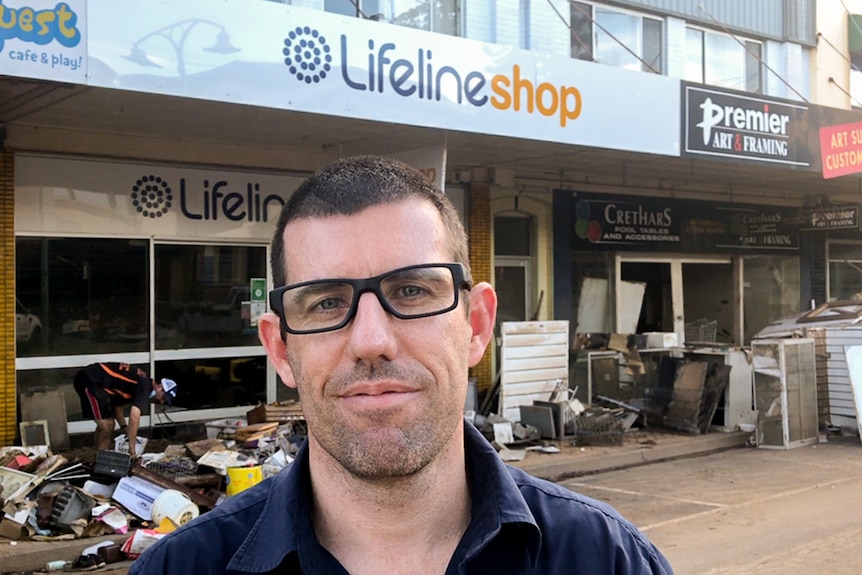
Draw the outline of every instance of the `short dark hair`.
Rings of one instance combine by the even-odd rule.
[[[335,162],[319,170],[305,180],[284,205],[280,214],[272,241],[271,252],[271,263],[274,286],[279,287],[287,283],[284,235],[285,228],[290,222],[305,218],[322,218],[339,215],[352,215],[372,206],[416,199],[426,201],[433,205],[440,215],[447,235],[453,261],[464,265],[469,280],[471,276],[468,255],[467,236],[457,212],[445,194],[415,168],[394,159],[367,155],[347,158]]]

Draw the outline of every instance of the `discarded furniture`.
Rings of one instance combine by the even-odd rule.
[[[816,443],[818,436],[818,424],[814,340],[810,338],[794,339],[769,339],[753,340],[751,346],[753,365],[753,380],[755,404],[758,416],[757,421],[756,443],[758,447],[785,449]]]
[[[502,322],[501,327],[502,339],[501,352],[501,382],[499,404],[499,414],[512,421],[518,421],[520,415],[519,406],[523,405],[532,406],[534,400],[546,401],[559,385],[568,387],[569,376],[568,363],[569,356],[568,347],[569,321],[528,321],[526,322]]]

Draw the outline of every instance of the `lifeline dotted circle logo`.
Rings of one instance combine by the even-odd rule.
[[[331,69],[332,56],[330,47],[323,36],[315,29],[306,26],[296,28],[288,34],[284,41],[283,53],[285,57],[284,61],[290,72],[299,80],[308,84],[317,83],[326,78]]]
[[[165,214],[172,205],[173,197],[173,193],[167,182],[160,177],[151,174],[145,175],[138,179],[133,186],[131,196],[132,200],[132,204],[138,213],[145,217],[152,218],[158,218]]]
[[[575,230],[576,235],[581,239],[588,239],[592,242],[597,242],[601,240],[602,236],[602,230],[601,223],[594,220],[590,221],[591,209],[589,201],[585,200],[581,200],[577,202],[575,210],[576,215]]]

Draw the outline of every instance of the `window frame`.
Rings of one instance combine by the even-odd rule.
[[[688,31],[695,31],[700,33],[701,50],[700,79],[694,79],[689,77],[686,69],[685,81],[726,88],[754,94],[765,94],[764,75],[763,71],[766,54],[766,46],[764,41],[758,39],[726,33],[696,25],[686,23],[686,44],[688,44]],[[742,43],[743,55],[743,76],[741,82],[742,86],[725,86],[706,82],[707,72],[707,39],[709,35],[721,36],[730,39],[736,43]],[[757,75],[758,91],[752,91],[748,89],[749,75],[748,62],[751,56],[747,46],[754,43],[760,47],[760,51],[757,68]],[[691,48],[686,45],[686,54]]]
[[[661,75],[666,75],[666,57],[667,38],[665,20],[659,16],[642,12],[577,0],[577,2],[571,2],[570,12],[570,45],[574,45],[574,31],[571,22],[571,17],[576,13],[581,14],[574,6],[575,3],[590,6],[590,51],[589,58],[580,58],[570,50],[570,57],[598,63],[604,63],[598,58],[597,49],[598,32],[605,33],[599,29],[596,23],[596,9],[634,17],[638,19],[637,42],[636,50],[632,46],[627,47],[637,54],[641,72],[654,73]],[[660,38],[661,56],[657,66],[646,63],[644,55],[644,20],[649,20],[658,23],[660,28]],[[652,72],[647,66],[652,66],[657,72]]]
[[[422,3],[428,6],[429,12],[429,29],[419,28],[415,28],[401,24],[395,20],[396,14],[389,15],[384,12],[378,12],[372,15],[367,13],[363,4],[363,0],[357,0],[353,16],[357,18],[362,18],[363,13],[370,20],[407,28],[415,29],[459,37],[461,37],[464,29],[463,17],[465,0],[453,0],[455,14],[454,21],[454,28],[451,32],[439,29],[439,22],[432,4],[436,0],[422,0]],[[318,9],[327,13],[338,14],[350,17],[352,15],[326,10],[325,4]],[[376,0],[379,9],[382,5],[390,4],[382,0]],[[343,0],[349,4],[353,4],[348,0]],[[495,10],[495,3],[493,7]]]

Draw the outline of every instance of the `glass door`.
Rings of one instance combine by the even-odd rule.
[[[681,341],[685,341],[686,323],[708,323],[714,328],[715,340],[731,342],[735,339],[735,328],[741,315],[735,303],[739,301],[734,289],[736,274],[730,258],[660,257],[649,255],[631,255],[621,254],[616,256],[617,278],[615,289],[616,307],[616,333],[673,332],[678,333]]]

